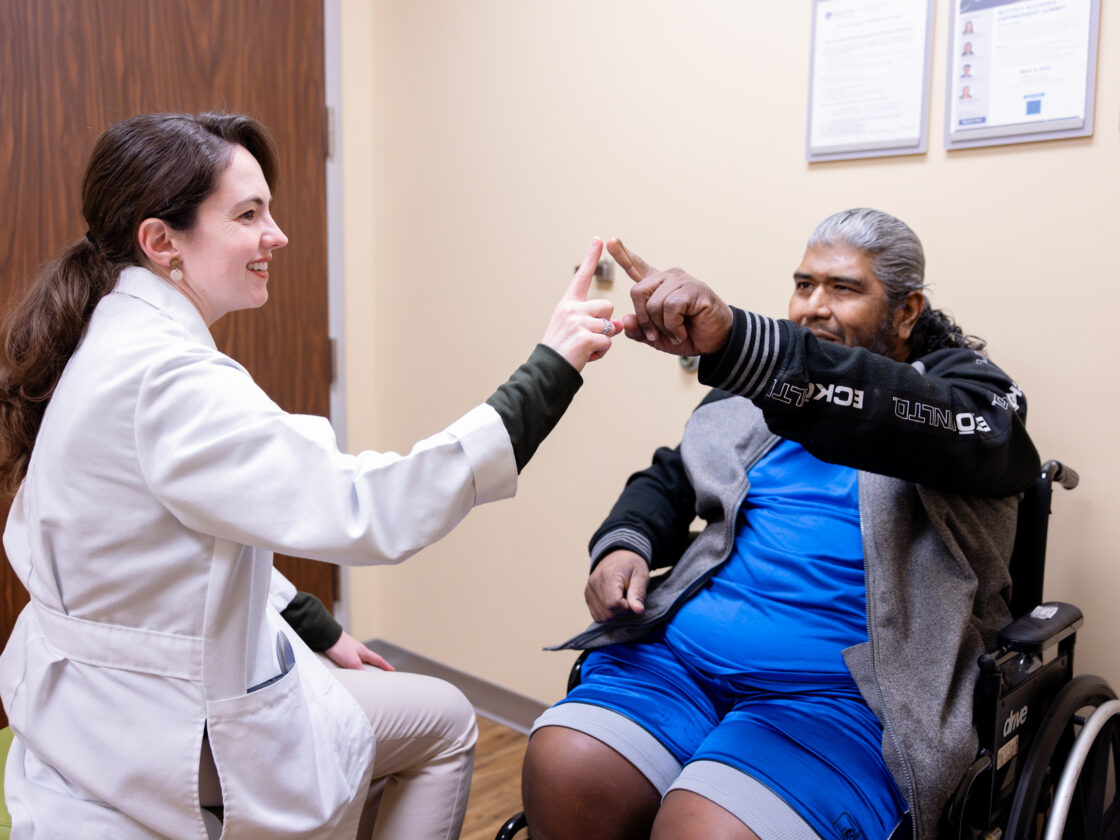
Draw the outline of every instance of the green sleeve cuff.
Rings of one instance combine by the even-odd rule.
[[[486,402],[497,411],[505,426],[513,447],[517,469],[519,473],[563,415],[583,381],[578,371],[556,351],[542,344],[538,344],[528,359]]]
[[[340,638],[343,631],[342,627],[333,617],[321,601],[312,594],[298,591],[296,595],[281,613],[283,617],[310,649],[316,652],[322,652],[333,646]]]

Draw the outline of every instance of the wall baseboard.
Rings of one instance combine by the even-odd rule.
[[[403,648],[382,639],[375,639],[365,643],[399,670],[440,678],[458,687],[472,704],[479,714],[523,734],[528,734],[534,721],[547,708],[545,704],[495,684]]]

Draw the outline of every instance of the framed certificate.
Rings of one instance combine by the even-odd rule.
[[[953,0],[947,67],[945,144],[950,149],[1092,135],[1093,112],[1098,36],[1099,0]]]
[[[806,156],[809,162],[876,156],[918,154],[926,152],[929,80],[934,8],[933,0],[813,0],[813,14]]]

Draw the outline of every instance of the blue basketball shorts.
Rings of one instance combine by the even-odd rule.
[[[839,840],[886,840],[906,819],[906,803],[886,766],[881,751],[882,726],[853,685],[799,683],[761,689],[722,675],[706,675],[682,661],[658,634],[640,642],[613,646],[592,652],[582,666],[581,682],[561,703],[546,711],[534,726],[559,725],[583,731],[612,747],[638,768],[663,795],[676,787],[694,791],[730,811],[762,838],[835,838]]]

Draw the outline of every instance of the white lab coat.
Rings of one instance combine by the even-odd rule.
[[[476,504],[514,495],[517,473],[510,439],[496,411],[480,405],[442,432],[417,444],[410,454],[340,454],[326,419],[285,414],[260,390],[240,365],[218,352],[205,324],[189,300],[152,272],[135,266],[122,272],[115,290],[101,301],[51,400],[3,538],[8,557],[31,596],[0,659],[0,693],[16,736],[6,767],[5,783],[15,838],[207,838],[198,798],[199,754],[206,731],[223,787],[225,822],[221,838],[353,838],[373,758],[372,729],[353,699],[285,625],[277,612],[293,594],[289,584],[273,575],[272,551],[343,564],[395,563],[443,536]],[[248,690],[280,674],[276,633],[291,636],[296,666],[263,689]]]

